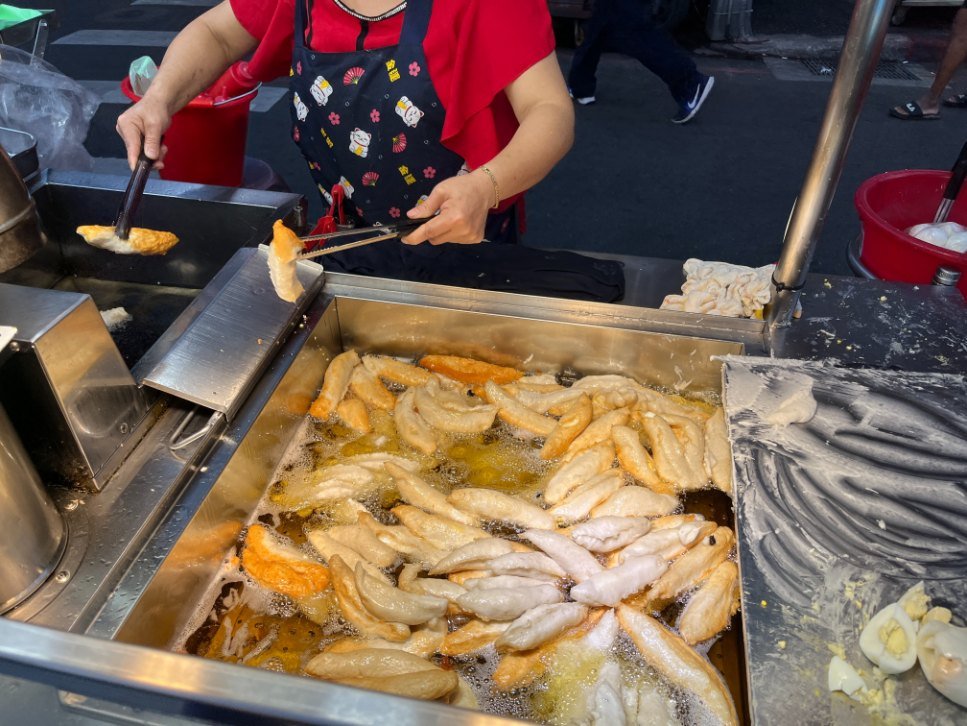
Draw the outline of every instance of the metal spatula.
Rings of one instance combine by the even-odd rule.
[[[967,176],[967,143],[965,143],[957,160],[951,170],[952,175],[946,187],[943,197],[935,215],[934,223],[941,223],[945,222]]]

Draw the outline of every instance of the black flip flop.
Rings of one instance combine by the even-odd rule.
[[[903,120],[933,120],[941,118],[939,112],[929,113],[925,113],[916,101],[910,101],[901,106],[897,106],[890,109],[889,115],[895,118]]]
[[[943,105],[947,107],[958,108],[967,108],[967,94],[961,93],[947,98],[943,100]]]

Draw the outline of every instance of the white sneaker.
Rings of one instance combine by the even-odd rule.
[[[678,114],[672,119],[673,123],[680,124],[688,123],[698,112],[712,89],[714,85],[714,77],[710,76],[702,76],[697,83],[693,98],[689,101],[681,104]]]
[[[591,105],[596,103],[596,96],[575,97],[572,91],[569,88],[569,96],[573,99],[580,105],[584,106]]]

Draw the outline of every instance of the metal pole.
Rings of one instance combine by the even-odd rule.
[[[779,329],[788,325],[796,306],[817,243],[838,183],[855,126],[879,58],[895,0],[856,0],[815,150],[799,196],[794,205],[785,236],[782,252],[773,278],[774,288],[768,311],[767,337],[770,348]]]

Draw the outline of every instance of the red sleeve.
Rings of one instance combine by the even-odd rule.
[[[434,85],[446,110],[442,141],[465,159],[471,167],[486,163],[508,143],[517,127],[516,119],[503,90],[533,65],[555,51],[555,42],[546,0],[436,0],[430,26],[424,45]]]
[[[294,33],[295,11],[294,0],[278,0],[274,3],[263,0],[230,0],[232,9],[238,21],[248,33],[259,40],[259,44],[252,56],[248,69],[252,76],[261,81],[266,82],[288,75],[292,54],[292,44]]]

